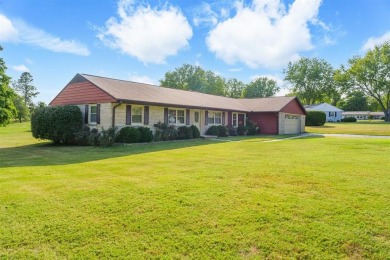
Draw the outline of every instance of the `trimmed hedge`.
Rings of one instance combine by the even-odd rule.
[[[199,127],[194,126],[196,125],[191,125],[190,127],[192,131],[192,137],[195,138],[200,138],[200,132],[198,128]]]
[[[307,111],[305,126],[321,126],[325,124],[326,120],[326,116],[325,112],[321,111]]]
[[[229,130],[226,126],[220,125],[217,126],[215,125],[211,126],[210,126],[206,132],[207,135],[212,135],[220,137],[227,137],[229,134]]]
[[[140,134],[141,138],[140,137],[140,142],[149,142],[153,141],[153,134],[150,128],[146,127],[139,127],[137,128]]]
[[[65,106],[45,107],[39,108],[35,110],[31,117],[31,128],[33,137],[40,139],[44,139],[49,140],[57,144],[70,144],[75,143],[75,134],[81,131],[82,127],[82,115],[81,111],[78,106],[70,105]]]
[[[125,127],[121,129],[120,129],[118,134],[116,138],[116,141],[122,143],[137,143],[141,141],[141,136],[140,132],[137,128],[133,127]]]
[[[357,122],[357,119],[354,117],[348,117],[341,119],[341,122]]]

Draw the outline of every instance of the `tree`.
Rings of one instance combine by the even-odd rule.
[[[6,75],[6,70],[7,68],[3,59],[4,58],[0,58],[0,126],[5,126],[10,123],[10,121],[13,117],[15,113],[15,107],[13,103],[13,98],[15,94],[13,90],[9,87],[10,79],[10,77]],[[0,51],[4,50],[3,49],[0,45]]]
[[[25,105],[28,106],[32,103],[32,99],[38,95],[39,93],[36,88],[33,84],[33,79],[32,75],[28,72],[23,72],[20,77],[16,82],[13,82],[13,86],[16,91],[20,93],[24,100]]]
[[[354,90],[359,90],[376,100],[380,106],[381,110],[384,112],[386,121],[390,121],[390,43],[389,41],[382,44],[367,52],[364,57],[357,56],[349,60],[349,69],[342,69],[344,76],[349,80],[345,80],[345,87],[347,87],[349,91]]]
[[[264,97],[270,97],[275,95],[280,89],[277,85],[276,81],[271,79],[269,79],[266,77],[260,77],[247,84],[243,91],[243,97],[247,98]]]
[[[329,63],[322,59],[312,58],[314,59],[302,58],[294,63],[289,62],[287,70],[284,70],[285,80],[292,86],[288,89],[297,96],[303,103],[308,105],[323,102],[329,102],[333,104],[337,103],[340,97],[340,93],[337,89],[333,79],[334,71],[332,67]]]
[[[15,116],[19,121],[21,124],[22,120],[28,120],[29,118],[30,113],[29,109],[26,105],[23,97],[19,96],[20,95],[15,94],[13,101],[16,109],[16,113]]]
[[[345,111],[365,111],[369,110],[368,105],[368,100],[364,93],[360,91],[354,91],[349,94],[347,98],[340,100],[337,104],[339,108]]]
[[[234,78],[232,78],[226,81],[226,92],[227,90],[226,96],[233,98],[240,98],[242,97],[242,93],[245,87],[245,84],[241,81],[238,80]]]
[[[195,91],[203,93],[219,95],[225,95],[226,89],[225,79],[219,76],[211,71],[206,71],[199,66],[196,66],[188,64],[184,64],[184,65],[170,72],[166,72],[163,79],[160,80],[161,86],[178,89],[189,90]]]

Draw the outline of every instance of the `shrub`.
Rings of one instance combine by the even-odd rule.
[[[238,135],[237,128],[235,127],[229,127],[229,135],[232,136],[237,136]]]
[[[112,146],[115,142],[115,140],[117,129],[116,127],[112,127],[106,130],[103,127],[102,129],[99,136],[99,144],[102,146]]]
[[[223,125],[219,125],[218,128],[218,137],[227,137],[229,135],[229,131],[227,127]]]
[[[212,135],[220,137],[227,137],[229,135],[229,131],[227,127],[222,125],[217,126],[213,125],[214,126],[210,126],[206,132],[207,135]]]
[[[190,127],[184,126],[182,126],[177,129],[178,135],[178,139],[193,139],[193,131]]]
[[[80,145],[89,145],[89,138],[91,131],[89,127],[87,126],[83,126],[81,130],[75,133],[75,144]]]
[[[147,127],[138,127],[138,130],[140,134],[140,142],[149,142],[153,141],[153,134],[151,130]]]
[[[237,127],[237,135],[247,135],[248,131],[248,128],[246,126],[242,125],[241,125]]]
[[[190,128],[192,131],[192,138],[199,138],[200,136],[200,132],[198,128],[199,127],[194,126],[196,125],[191,125]]]
[[[247,135],[254,135],[258,134],[259,128],[253,121],[250,121],[247,117],[246,123],[247,131]]]
[[[98,146],[100,145],[100,134],[98,130],[96,129],[92,129],[90,132],[89,136],[88,137],[88,143],[89,145]]]
[[[348,117],[341,119],[341,122],[355,122],[358,120],[354,117]]]
[[[325,124],[326,120],[326,116],[325,112],[319,111],[308,111],[307,113],[305,125],[308,126],[321,126]]]
[[[82,114],[78,106],[71,105],[67,105],[65,106],[47,107],[43,107],[38,109],[32,114],[31,121],[31,128],[33,137],[40,139],[45,139],[50,140],[56,144],[67,144],[75,142],[75,134],[82,129]]]
[[[208,135],[218,136],[219,132],[218,126],[212,125],[214,126],[210,126],[206,132],[207,136]]]
[[[171,126],[167,124],[159,122],[160,123],[155,124],[156,131],[155,133],[154,140],[159,141],[173,140],[177,139],[178,135],[178,132],[173,124]]]
[[[381,117],[381,120],[385,120],[385,117]]]
[[[141,138],[141,135],[137,128],[131,127],[125,127],[121,129],[120,130],[116,138],[117,143],[118,142],[125,143],[136,143],[140,142]]]

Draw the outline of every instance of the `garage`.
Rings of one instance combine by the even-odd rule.
[[[300,115],[289,114],[285,114],[284,123],[284,134],[296,134],[301,132],[301,126],[300,119]]]

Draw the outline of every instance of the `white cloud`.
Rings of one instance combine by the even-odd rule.
[[[365,43],[362,48],[363,51],[367,51],[372,49],[376,46],[382,44],[387,41],[390,41],[390,31],[388,32],[387,32],[381,36],[377,37],[372,37],[368,39]]]
[[[14,27],[11,21],[5,16],[0,14],[0,41],[16,41],[18,36],[18,32],[17,31]]]
[[[215,26],[218,22],[219,15],[215,12],[212,9],[210,4],[208,3],[203,2],[197,13],[194,18],[193,21],[195,25],[195,26],[206,25],[210,25]],[[226,14],[226,9],[225,11],[225,16]],[[221,12],[223,12],[222,9]]]
[[[164,63],[168,56],[176,55],[179,50],[188,46],[188,42],[192,35],[192,30],[186,18],[179,9],[172,6],[166,5],[158,9],[142,5],[134,5],[134,1],[124,0],[118,1],[118,11],[119,19],[112,17],[106,22],[105,27],[100,30],[98,37],[108,46],[112,48],[117,49],[124,53],[137,58],[139,60],[146,63]]]
[[[251,5],[246,5],[242,2],[237,2],[236,7],[236,14],[230,18],[220,22],[210,31],[206,41],[208,47],[210,51],[215,53],[217,57],[229,64],[233,64],[237,62],[241,62],[252,68],[263,67],[279,67],[284,66],[289,62],[299,58],[299,52],[309,50],[313,48],[311,41],[311,34],[307,24],[311,23],[322,27],[325,25],[318,21],[317,17],[321,0],[297,0],[291,4],[287,11],[284,4],[279,0],[253,0]]]
[[[128,77],[129,80],[134,82],[143,83],[147,84],[156,85],[156,84],[155,80],[152,79],[147,76],[143,75],[142,77],[142,75],[134,74],[130,74]]]
[[[3,15],[0,15],[0,40],[3,41],[15,42],[33,45],[55,52],[69,53],[78,55],[87,56],[91,53],[85,45],[74,40],[64,40],[58,37],[52,35],[42,30],[26,24],[26,23],[20,20],[12,21]]]
[[[30,72],[28,68],[23,64],[19,65],[12,66],[12,69],[19,72]]]
[[[233,72],[239,72],[243,70],[242,68],[231,68],[229,69],[228,70],[228,71]]]

